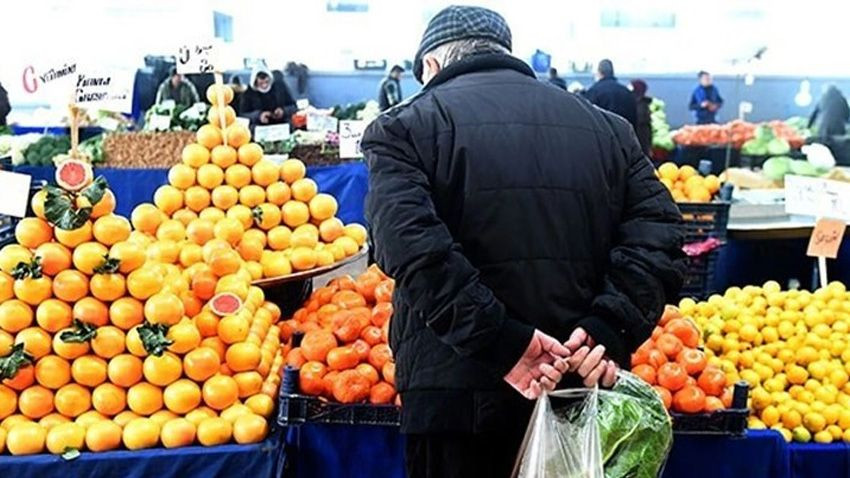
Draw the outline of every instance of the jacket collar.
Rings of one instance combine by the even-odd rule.
[[[446,82],[451,79],[464,74],[480,71],[499,69],[512,69],[535,79],[535,74],[526,63],[510,55],[494,53],[488,53],[486,54],[477,54],[463,59],[450,65],[442,70],[424,86],[423,90],[429,89]]]

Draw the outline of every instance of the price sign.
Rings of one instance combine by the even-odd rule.
[[[282,124],[274,125],[264,125],[266,126],[256,125],[254,133],[254,140],[258,142],[263,141],[271,142],[278,141],[284,141],[290,137],[290,125],[286,123]]]
[[[367,121],[357,120],[344,120],[339,122],[339,154],[341,159],[359,158],[363,156],[360,145],[363,134],[367,125]]]
[[[171,116],[165,115],[151,115],[149,122],[149,129],[157,131],[166,131],[170,128],[171,124]]]
[[[847,225],[845,221],[832,219],[823,218],[818,220],[813,230],[808,247],[807,255],[813,257],[824,257],[834,259],[837,257],[843,236]]]
[[[220,65],[217,65],[216,50],[213,42],[199,44],[186,44],[180,47],[176,56],[176,64],[177,72],[181,74],[187,74],[210,73],[214,72]]]
[[[850,221],[850,184],[834,180],[797,176],[785,176],[785,209],[787,213],[820,217],[828,217]]]
[[[29,65],[24,68],[21,79],[24,91],[30,94],[34,94],[46,88],[52,89],[57,85],[72,85],[75,79],[77,71],[77,62],[57,62],[52,64],[38,65]],[[61,87],[60,89],[67,95],[67,90]]]
[[[296,106],[299,111],[307,109],[310,105],[309,99],[305,98],[301,99],[296,100]]]
[[[236,117],[235,120],[235,124],[241,125],[242,126],[246,128],[250,128],[250,120],[249,118],[241,117]]]
[[[29,175],[4,171],[0,171],[0,188],[3,192],[4,201],[0,201],[0,214],[8,215],[22,218],[26,216],[26,212],[29,201],[29,195],[31,179]]]
[[[306,125],[308,131],[329,131],[336,132],[338,129],[338,119],[332,116],[320,114],[308,111]]]
[[[111,72],[93,71],[87,71],[78,73],[74,93],[74,100],[78,105],[91,107],[104,110],[126,113],[132,113],[132,101],[134,74],[129,71],[115,71]]]

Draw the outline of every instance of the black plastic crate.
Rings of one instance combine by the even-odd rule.
[[[738,382],[735,386],[731,409],[719,410],[711,413],[689,414],[671,413],[674,433],[684,434],[742,436],[746,433],[749,411],[746,406],[747,402],[748,386],[746,382]]]
[[[705,299],[717,290],[713,289],[716,265],[720,252],[721,246],[705,254],[698,256],[687,257],[685,258],[687,268],[682,288],[680,293],[680,297],[688,297],[698,299]]]
[[[686,202],[677,204],[684,219],[684,224],[686,231],[685,244],[701,242],[711,237],[716,238],[722,242],[726,241],[730,203],[726,201],[716,201],[708,203],[692,203]]]
[[[348,404],[333,403],[321,398],[296,394],[289,394],[281,393],[279,401],[277,423],[283,427],[311,423],[354,425],[400,426],[400,408],[394,405]]]

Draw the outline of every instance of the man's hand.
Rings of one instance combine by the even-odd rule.
[[[701,108],[708,108],[710,104],[710,102],[706,100],[705,100],[701,102],[700,105]]]
[[[271,116],[272,118],[272,113],[268,111],[264,111],[259,114],[259,118],[258,119],[260,123],[265,124],[269,123]]]
[[[529,399],[536,399],[545,391],[551,391],[561,381],[563,374],[567,369],[567,359],[570,355],[570,350],[551,337],[536,329],[526,350],[517,363],[503,379],[525,397]]]
[[[278,107],[273,112],[273,117],[276,119],[280,119],[283,117],[284,111],[282,108]]]
[[[565,347],[571,351],[571,355],[569,359],[569,370],[578,373],[582,378],[585,386],[592,387],[598,384],[603,387],[610,387],[614,385],[618,368],[615,362],[608,360],[605,356],[605,346],[597,346],[594,340],[582,327],[575,329],[568,340],[564,343]]]

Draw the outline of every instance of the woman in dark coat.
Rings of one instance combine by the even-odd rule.
[[[642,149],[647,156],[651,156],[652,138],[651,115],[650,105],[652,102],[652,98],[645,95],[648,87],[645,81],[639,79],[631,80],[631,88],[635,97],[637,108],[637,114],[635,128],[635,132]]]

